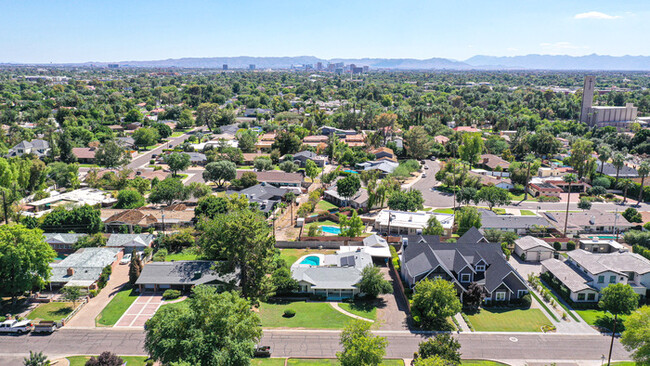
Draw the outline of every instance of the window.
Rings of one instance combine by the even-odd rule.
[[[482,265],[477,265],[476,267],[476,271],[481,272],[485,271],[485,265],[481,264]]]
[[[595,299],[595,295],[597,294],[593,293],[589,293],[587,296],[587,300],[592,301],[596,300]]]
[[[598,276],[598,278],[597,283],[601,283],[600,284],[604,283],[604,276],[600,275],[602,276]]]
[[[529,292],[526,290],[519,289],[517,293],[517,297],[520,298],[525,295],[525,294]]]
[[[460,282],[467,283],[465,282],[470,282],[471,278],[471,275],[467,273],[462,273],[461,276]]]
[[[609,281],[609,283],[616,283],[616,276],[614,275],[615,276],[610,276]]]
[[[578,301],[584,301],[585,299],[585,294],[583,293],[579,293],[578,296]]]
[[[500,292],[496,292],[495,300],[498,301],[505,301],[506,299],[506,295],[505,291],[498,291]]]

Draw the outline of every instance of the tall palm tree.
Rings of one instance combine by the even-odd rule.
[[[644,188],[643,190],[645,178],[650,174],[650,163],[647,161],[645,161],[640,164],[640,166],[638,170],[639,177],[641,178],[641,184],[639,192],[637,205],[639,205],[643,198]]]
[[[524,201],[526,201],[528,197],[528,186],[531,178],[530,177],[530,173],[531,165],[535,162],[536,158],[534,154],[527,154],[524,160],[527,164],[526,183],[524,187],[525,192]]]
[[[616,174],[615,185],[618,186],[619,177],[620,169],[624,166],[625,160],[625,156],[626,155],[621,152],[617,152],[613,155],[612,160],[612,164],[616,169]]]
[[[563,235],[566,237],[568,218],[570,199],[572,184],[573,183],[577,181],[577,177],[576,175],[571,173],[563,177],[564,182],[568,183],[569,184],[568,189],[567,204],[566,209],[565,222]]]
[[[610,145],[602,145],[600,149],[598,151],[599,154],[598,159],[600,160],[601,164],[600,173],[603,174],[604,164],[608,161],[611,156],[612,152],[610,147],[608,146]]]
[[[623,190],[624,200],[623,199],[623,204],[625,204],[627,199],[627,194],[628,190],[634,188],[635,184],[629,179],[623,179],[618,183],[617,187],[622,190]]]

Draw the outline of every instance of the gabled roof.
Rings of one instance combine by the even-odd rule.
[[[567,253],[570,259],[591,273],[596,274],[608,271],[619,273],[630,272],[641,274],[650,273],[650,260],[647,259],[636,253],[624,252],[602,253],[592,253],[581,249],[577,249]]]
[[[192,285],[205,284],[215,282],[227,283],[237,285],[239,282],[239,270],[227,275],[221,275],[212,269],[217,262],[201,260],[196,260],[192,261],[154,262],[145,265],[135,285],[159,284],[160,285]]]
[[[550,227],[551,225],[545,217],[536,216],[532,215],[524,216],[500,215],[493,214],[488,210],[482,210],[482,227],[486,229],[529,229],[535,227]]]
[[[46,233],[42,235],[44,235],[46,243],[53,244],[74,244],[82,237],[86,236],[87,234],[63,233]]]
[[[563,262],[553,258],[550,259],[547,259],[541,262],[542,266],[562,282],[567,288],[573,292],[577,292],[590,289],[596,290],[590,286],[591,279],[584,274],[569,262]]]
[[[478,229],[474,227],[470,227],[457,241],[457,243],[461,243],[465,244],[468,243],[472,244],[479,243],[487,243],[487,241],[483,235]]]
[[[106,245],[108,247],[136,246],[139,247],[149,247],[155,238],[153,234],[111,234],[108,239]]]
[[[554,248],[545,241],[535,237],[531,236],[525,236],[515,240],[515,244],[523,250],[526,251],[538,247],[542,247],[549,250],[554,251]]]

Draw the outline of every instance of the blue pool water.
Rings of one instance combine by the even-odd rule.
[[[306,258],[302,260],[300,264],[306,264],[310,265],[319,266],[320,264],[320,258],[317,256],[307,256]]]
[[[360,174],[356,171],[352,170],[344,170],[344,172],[355,174]]]
[[[323,232],[337,235],[341,233],[341,231],[339,227],[329,226],[324,225],[319,227],[323,230]]]

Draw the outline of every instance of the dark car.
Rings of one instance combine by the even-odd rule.
[[[271,355],[271,350],[270,346],[256,346],[255,349],[254,353],[254,357],[261,357],[259,358],[266,357],[270,357]]]

